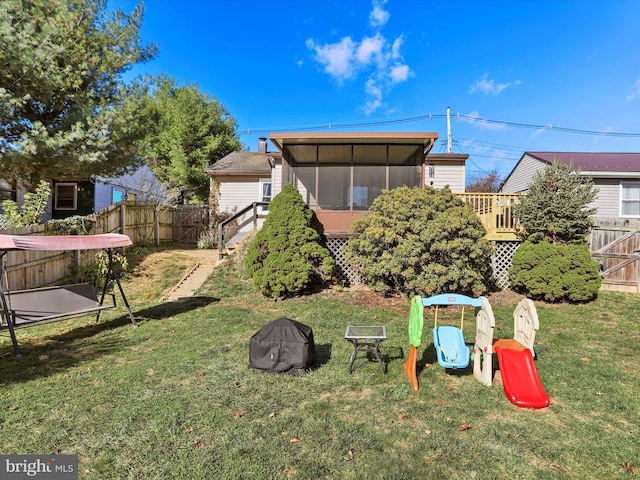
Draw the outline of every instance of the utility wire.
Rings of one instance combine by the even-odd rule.
[[[371,121],[369,122],[354,122],[332,123],[299,127],[243,129],[238,131],[240,135],[251,134],[266,134],[276,131],[284,133],[352,128],[399,124],[427,120],[446,118],[446,114],[432,114],[428,114],[397,119]],[[640,138],[640,132],[627,131],[629,132],[601,131],[563,127],[550,124],[542,125],[496,120],[482,118],[474,116],[464,115],[459,113],[451,116],[452,119],[456,119],[468,122],[518,128],[541,130],[556,131],[566,133],[586,135],[618,137]]]

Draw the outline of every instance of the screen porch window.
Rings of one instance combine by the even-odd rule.
[[[621,186],[621,216],[626,217],[640,217],[640,183],[623,183]]]
[[[57,183],[55,187],[55,208],[58,210],[77,210],[77,199],[78,187],[76,183]]]

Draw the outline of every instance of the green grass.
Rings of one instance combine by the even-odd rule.
[[[420,391],[412,391],[401,366],[408,351],[407,325],[409,305],[403,298],[372,302],[372,294],[356,290],[344,292],[324,291],[302,298],[276,302],[261,297],[224,265],[212,275],[194,300],[177,304],[161,303],[160,277],[138,271],[124,283],[141,326],[135,330],[122,313],[109,312],[98,325],[86,318],[18,331],[24,357],[14,358],[9,340],[0,340],[0,453],[43,454],[78,453],[81,479],[417,479],[604,479],[637,477],[640,470],[640,366],[640,296],[602,292],[594,303],[582,305],[552,305],[536,303],[541,325],[536,341],[537,369],[552,402],[550,408],[539,410],[519,409],[508,401],[499,383],[486,388],[466,372],[451,375],[437,365],[427,364],[419,376]],[[256,373],[248,369],[249,338],[264,324],[280,316],[292,317],[314,328],[318,367],[305,376],[294,377]],[[361,353],[350,376],[347,371],[351,346],[342,338],[347,324],[386,324],[389,338],[382,346],[389,362],[386,376],[374,360]],[[514,300],[496,301],[493,305],[500,337],[512,336]],[[161,278],[167,289],[184,274],[184,266],[164,259]],[[474,323],[471,313],[465,319],[465,338],[473,340]],[[458,322],[458,314],[448,319],[445,311],[440,322]],[[428,316],[424,338],[429,343],[431,322]]]

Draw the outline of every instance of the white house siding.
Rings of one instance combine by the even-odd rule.
[[[224,213],[234,214],[253,203],[260,201],[260,190],[259,177],[253,176],[226,177],[219,185],[219,212]],[[241,217],[239,223],[251,217],[254,213],[251,211]],[[248,231],[253,229],[253,224],[251,223],[240,230],[242,231]]]
[[[282,160],[276,160],[275,166],[272,170],[271,178],[272,180],[272,193],[274,197],[282,190],[283,168],[282,164]]]
[[[594,184],[599,190],[596,199],[589,206],[590,208],[597,207],[597,212],[593,215],[600,217],[618,217],[620,214],[620,201],[619,197],[620,193],[620,181],[617,179],[594,179]]]
[[[501,189],[501,192],[506,193],[518,193],[526,191],[536,172],[545,168],[547,164],[526,154],[520,161],[505,181]]]
[[[437,188],[442,188],[448,185],[452,192],[465,192],[465,161],[450,161],[445,163],[434,162],[434,177],[429,179],[429,165],[425,165],[425,185]]]

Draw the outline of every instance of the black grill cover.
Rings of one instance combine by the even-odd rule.
[[[313,334],[311,327],[285,317],[281,317],[265,325],[251,337],[250,345],[249,368],[265,372],[271,372],[286,373],[295,375],[303,373],[313,365],[315,350]]]

